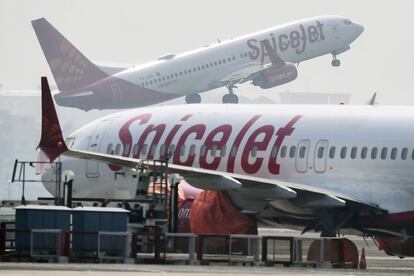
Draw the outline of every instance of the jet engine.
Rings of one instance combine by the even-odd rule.
[[[378,249],[383,251],[387,254],[391,256],[399,256],[400,258],[405,257],[410,257],[414,256],[414,238],[408,238],[406,239],[398,237],[375,237],[374,241],[375,240],[377,244]]]
[[[260,73],[260,75],[253,79],[253,85],[258,86],[263,89],[268,89],[277,86],[279,86],[294,80],[297,78],[298,73],[297,69],[295,65],[291,63],[285,63],[284,65],[277,68],[270,68],[265,70]]]

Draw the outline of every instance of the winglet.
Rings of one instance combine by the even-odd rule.
[[[372,105],[376,105],[376,97],[377,93],[375,92],[369,101],[369,103],[367,104]]]
[[[68,149],[64,141],[60,125],[49,87],[48,81],[46,77],[41,77],[42,103],[42,126],[41,139],[38,146],[46,155],[49,159],[51,161],[55,160],[59,155],[68,150]]]

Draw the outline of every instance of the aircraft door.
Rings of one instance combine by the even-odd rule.
[[[315,147],[314,156],[314,168],[315,172],[320,173],[324,173],[326,170],[327,155],[328,149],[329,144],[327,140],[319,140]]]
[[[89,142],[88,144],[87,151],[96,152],[100,152],[100,151],[102,147],[102,141],[105,133],[107,129],[111,122],[110,120],[104,120],[99,123],[92,134],[89,138]],[[96,161],[90,160],[86,160],[86,176],[89,178],[98,178],[99,176],[99,163]]]
[[[310,147],[310,140],[301,140],[298,145],[298,151],[297,151],[295,163],[296,171],[300,173],[306,173],[308,169],[308,155]]]

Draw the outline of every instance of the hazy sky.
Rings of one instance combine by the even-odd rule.
[[[346,16],[352,20],[365,26],[365,31],[359,39],[351,45],[351,50],[339,56],[342,62],[341,68],[332,68],[330,64],[331,56],[320,57],[300,64],[298,79],[286,85],[266,90],[243,84],[240,89],[253,93],[273,95],[281,91],[302,91],[352,93],[352,103],[362,103],[368,100],[374,91],[379,93],[377,100],[383,104],[414,104],[414,71],[411,66],[414,61],[413,9],[413,1],[343,1],[323,0],[285,1],[262,1],[220,0],[198,1],[191,0],[163,1],[154,0],[148,1],[113,1],[93,0],[89,1],[67,0],[63,1],[49,0],[26,1],[18,0],[0,0],[0,81],[4,89],[32,89],[38,87],[40,75],[52,76],[32,28],[30,21],[44,16],[92,61],[130,63],[140,63],[152,60],[165,53],[179,53],[214,42],[219,38],[224,39],[259,30],[301,18],[326,14],[336,14]]]

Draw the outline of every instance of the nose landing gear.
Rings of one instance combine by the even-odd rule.
[[[332,66],[335,67],[339,67],[341,63],[340,64],[340,60],[336,58],[336,55],[333,55],[333,59],[331,63]]]
[[[233,88],[237,88],[237,86],[233,85],[227,85],[226,87],[228,88],[229,94],[225,94],[222,99],[222,102],[226,104],[226,103],[237,104],[239,100],[238,97],[238,96],[233,93]]]

